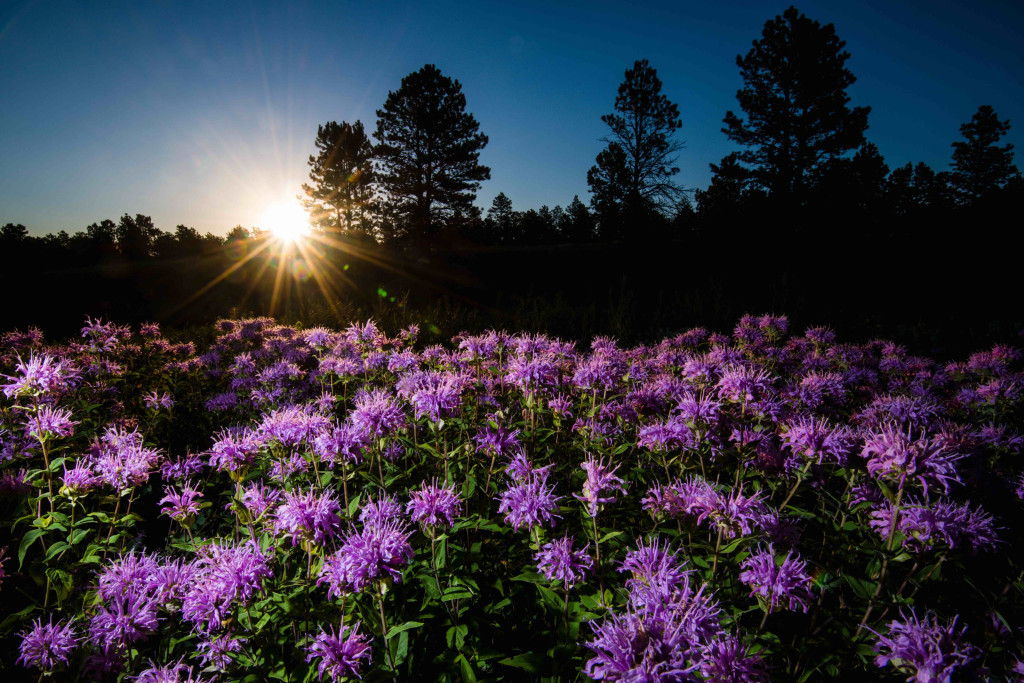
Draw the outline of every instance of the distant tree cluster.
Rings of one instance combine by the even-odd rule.
[[[900,230],[897,223],[925,212],[969,207],[1021,189],[1020,173],[1013,162],[1012,145],[999,145],[1011,125],[986,104],[960,130],[963,140],[953,143],[951,171],[935,171],[922,162],[890,170],[876,145],[865,138],[871,107],[851,107],[847,89],[857,80],[845,64],[850,57],[832,24],[822,25],[791,7],[765,24],[761,37],[736,62],[745,86],[737,92],[738,112],[726,111],[722,132],[740,148],[712,166],[712,184],[702,191],[683,188],[676,180],[678,155],[684,148],[678,106],[665,95],[655,68],[646,60],[636,60],[619,87],[611,113],[601,116],[608,129],[604,147],[587,173],[589,203],[575,198],[565,207],[516,210],[508,196],[501,191],[485,213],[473,204],[481,182],[491,175],[478,158],[488,139],[467,109],[461,85],[429,64],[405,78],[377,113],[377,127],[371,142],[361,122],[328,122],[319,129],[303,199],[317,227],[349,238],[430,251],[455,242],[500,245],[631,241],[648,244],[691,236],[696,231],[720,230],[768,211],[793,216],[813,210],[858,216],[881,230]],[[794,224],[774,230],[780,240],[799,233]]]

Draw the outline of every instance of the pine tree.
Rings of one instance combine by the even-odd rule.
[[[490,179],[490,168],[479,163],[479,154],[488,141],[487,136],[480,133],[478,121],[466,110],[466,99],[459,82],[443,75],[434,65],[429,64],[402,79],[399,90],[389,93],[382,109],[377,111],[375,162],[378,186],[385,195],[386,211],[395,216],[409,237],[421,241],[436,233],[446,220],[469,212],[481,181]]]
[[[655,211],[665,214],[670,212],[679,198],[681,189],[672,179],[679,170],[675,165],[676,155],[683,147],[683,142],[674,138],[681,125],[677,106],[662,93],[662,83],[646,59],[637,61],[625,74],[625,80],[619,87],[612,114],[601,116],[612,132],[601,140],[608,145],[597,156],[596,163],[588,173],[588,182],[592,195],[592,203],[602,222],[602,232],[608,233],[606,222],[613,221],[631,223],[641,218],[643,213]]]
[[[747,148],[739,154],[738,161],[751,166],[753,181],[773,196],[802,202],[830,162],[863,145],[869,107],[850,107],[846,89],[857,80],[844,65],[850,54],[844,51],[845,42],[838,39],[833,24],[823,26],[807,17],[791,6],[780,16],[765,23],[761,38],[745,56],[736,56],[744,86],[736,95],[746,120],[730,111],[725,114],[723,131],[731,140]]]
[[[969,122],[960,126],[960,133],[966,140],[954,142],[952,183],[963,203],[971,203],[1004,187],[1015,177],[1021,175],[1014,164],[1013,144],[1008,144],[1000,147],[997,143],[1011,129],[1009,120],[1001,121],[991,105],[982,105]]]
[[[367,214],[373,195],[372,189],[373,175],[372,168],[373,148],[359,120],[353,124],[332,122],[319,126],[315,144],[319,154],[309,156],[310,184],[301,185],[305,196],[301,201],[310,214],[310,223],[329,233],[367,236],[369,231],[367,225]]]

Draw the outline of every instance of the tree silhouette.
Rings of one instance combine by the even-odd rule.
[[[362,122],[357,120],[354,124],[331,122],[319,126],[315,144],[319,154],[309,156],[310,183],[301,185],[305,196],[302,203],[310,214],[310,223],[330,233],[368,235],[367,211],[373,196],[373,174],[372,170],[373,146],[364,131]]]
[[[725,115],[723,132],[732,140],[747,148],[739,154],[738,161],[751,166],[753,180],[775,198],[787,198],[800,202],[831,161],[863,145],[869,107],[848,107],[849,97],[845,90],[857,80],[844,65],[849,56],[843,49],[845,42],[838,39],[833,24],[823,26],[807,17],[791,6],[780,16],[765,23],[761,38],[745,56],[736,56],[744,86],[736,95],[746,120],[729,111]]]
[[[587,178],[592,195],[592,202],[603,223],[616,219],[630,223],[642,218],[645,212],[657,211],[667,215],[679,199],[681,188],[671,179],[680,170],[674,166],[675,154],[683,148],[683,142],[674,138],[680,126],[678,107],[662,93],[662,83],[646,59],[635,62],[632,69],[626,70],[624,82],[619,86],[613,113],[601,117],[611,130],[609,135],[601,139],[608,146],[598,154],[595,165],[589,170]]]
[[[127,259],[135,261],[148,259],[152,254],[155,241],[161,232],[154,225],[151,217],[138,213],[133,219],[127,212],[121,218],[115,229],[115,235],[118,249]]]
[[[466,100],[459,82],[443,75],[433,64],[428,65],[402,79],[400,89],[389,93],[382,109],[378,110],[375,154],[378,185],[386,196],[387,210],[399,217],[404,229],[416,240],[423,240],[436,232],[446,219],[469,213],[480,182],[490,178],[490,168],[479,164],[479,154],[488,141],[487,136],[480,133],[478,121],[466,110]]]
[[[962,202],[971,203],[1004,187],[1016,176],[1021,174],[1014,164],[1013,144],[1008,144],[1000,147],[997,143],[1011,129],[1009,120],[1001,121],[991,105],[982,105],[969,122],[960,126],[960,133],[966,140],[953,143],[952,182]]]

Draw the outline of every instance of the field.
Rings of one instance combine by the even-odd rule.
[[[47,344],[36,331],[6,333],[0,350],[0,670],[9,679],[182,681],[451,680],[759,681],[764,680],[1022,680],[1024,561],[1019,545],[1024,478],[1021,350],[1000,345],[949,363],[916,356],[890,341],[841,341],[828,327],[792,331],[785,316],[743,316],[729,335],[696,328],[647,346],[626,347],[608,336],[573,343],[539,334],[492,331],[423,347],[416,327],[381,331],[371,320],[340,330],[283,326],[268,318],[222,320],[192,340],[165,338],[155,323],[132,329],[93,319],[70,342]]]

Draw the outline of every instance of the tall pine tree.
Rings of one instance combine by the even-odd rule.
[[[952,183],[963,203],[972,203],[1006,186],[1014,177],[1019,176],[1019,171],[1014,164],[1013,144],[1000,146],[996,143],[1010,131],[1010,120],[1000,120],[992,106],[982,104],[969,122],[961,125],[960,131],[965,140],[953,143]]]
[[[610,134],[601,139],[608,145],[597,156],[596,163],[588,173],[588,182],[592,195],[592,203],[602,222],[602,232],[608,234],[608,222],[631,223],[644,219],[643,214],[653,212],[668,214],[679,200],[681,189],[672,177],[680,170],[674,166],[676,155],[683,147],[683,142],[674,136],[682,125],[679,119],[678,107],[662,93],[662,84],[655,70],[645,58],[635,62],[632,69],[627,70],[615,100],[613,113],[602,116],[602,121],[610,127]]]
[[[810,19],[791,6],[780,16],[766,22],[761,36],[745,56],[736,56],[744,86],[736,95],[745,120],[729,110],[725,116],[723,132],[733,141],[747,148],[739,154],[738,160],[749,166],[755,183],[774,197],[801,203],[832,161],[863,145],[869,107],[850,107],[846,89],[857,80],[844,65],[850,54],[843,50],[845,43],[838,38],[832,24],[822,25]]]
[[[366,236],[370,233],[368,210],[373,197],[372,187],[373,179],[372,163],[373,148],[359,120],[353,124],[332,122],[319,126],[315,143],[318,153],[309,157],[310,183],[301,185],[305,196],[301,201],[310,215],[310,223],[329,233]]]
[[[423,243],[449,219],[469,212],[481,181],[490,179],[490,168],[479,163],[479,154],[488,141],[487,136],[479,132],[479,123],[466,109],[466,99],[459,82],[443,75],[434,65],[430,64],[402,79],[399,90],[389,93],[382,109],[377,111],[376,145],[375,149],[377,182],[385,197],[387,211],[397,217],[400,229],[411,239]]]

